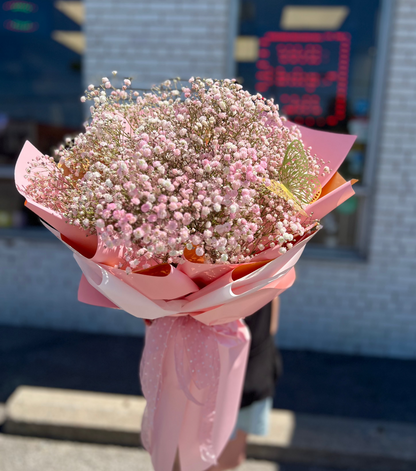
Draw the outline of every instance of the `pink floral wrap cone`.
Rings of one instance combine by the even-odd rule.
[[[44,221],[46,227],[70,249],[83,273],[78,295],[80,301],[98,306],[122,309],[136,317],[154,320],[146,333],[146,341],[141,366],[141,378],[144,394],[148,402],[142,425],[142,442],[151,455],[155,471],[171,471],[177,450],[180,457],[182,471],[202,471],[214,464],[229,439],[237,418],[249,347],[249,333],[242,319],[252,314],[290,287],[296,281],[294,268],[312,234],[301,239],[288,252],[281,254],[275,249],[268,249],[256,256],[252,263],[237,265],[211,265],[187,260],[177,267],[166,265],[128,275],[116,267],[121,258],[123,247],[108,249],[96,235],[89,235],[83,230],[68,224],[61,215],[30,200],[26,194],[26,167],[40,152],[27,141],[16,164],[15,179],[18,191],[27,198],[26,205]],[[337,181],[336,172],[354,142],[354,136],[332,134],[301,127],[303,143],[328,163],[332,171],[321,179],[323,196],[304,210],[318,220],[323,217],[353,195],[352,182]]]

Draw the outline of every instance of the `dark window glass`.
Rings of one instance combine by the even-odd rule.
[[[243,1],[241,5],[241,15],[239,36],[240,48],[236,58],[238,79],[253,93],[257,91],[268,97],[273,97],[280,106],[283,114],[293,121],[317,129],[358,135],[357,141],[340,170],[345,179],[363,179],[367,141],[367,133],[370,116],[370,100],[376,49],[377,26],[380,6],[379,0],[366,0],[364,9],[362,0],[339,0],[317,1],[297,0],[287,1],[265,0]],[[324,228],[315,239],[316,243],[334,247],[356,247],[357,222],[363,198],[353,197],[323,220]]]
[[[83,45],[83,38],[81,29],[83,6],[81,2],[69,2],[44,0],[30,1],[12,1],[0,1],[0,91],[0,227],[23,227],[37,223],[37,218],[30,217],[23,207],[22,200],[16,191],[12,180],[14,163],[25,141],[30,140],[41,152],[49,154],[67,136],[79,132],[82,126],[83,110],[79,99],[83,91],[81,72],[81,57]]]

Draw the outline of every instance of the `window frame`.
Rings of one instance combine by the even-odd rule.
[[[365,163],[362,181],[354,186],[356,197],[360,199],[355,232],[355,246],[350,248],[338,247],[326,247],[311,243],[307,245],[304,254],[305,258],[340,261],[364,262],[368,260],[371,235],[371,229],[372,215],[374,211],[374,199],[375,177],[377,165],[377,155],[379,151],[379,141],[383,121],[384,97],[385,95],[391,36],[396,0],[380,0],[380,14],[378,20],[378,25],[375,65],[373,70],[368,142],[365,153]],[[236,71],[236,64],[232,47],[229,59],[228,70]],[[241,0],[229,0],[232,4],[238,1],[241,9]],[[238,34],[238,27],[233,40],[233,46]]]
[[[371,101],[368,144],[366,151],[364,171],[362,184],[357,187],[356,192],[357,196],[363,198],[361,205],[356,232],[357,248],[360,255],[366,259],[368,258],[371,235],[372,214],[374,213],[374,199],[377,163],[377,158],[380,147],[381,130],[384,118],[383,113],[385,105],[385,97],[390,48],[395,7],[396,0],[382,0],[378,29],[376,61],[373,73],[373,88],[371,96]]]

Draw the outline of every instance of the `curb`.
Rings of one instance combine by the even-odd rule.
[[[416,426],[400,423],[358,420],[333,417],[298,414],[283,410],[273,410],[271,418],[270,434],[265,437],[249,436],[247,454],[249,458],[272,461],[298,463],[370,471],[414,471],[416,467]],[[140,446],[140,425],[146,401],[140,397],[22,386],[15,391],[6,403],[4,433],[18,435],[126,446]]]
[[[128,446],[140,446],[140,429],[141,419],[145,406],[145,400],[141,397],[56,389],[20,386],[10,397],[6,404],[3,432],[9,434],[95,443]]]

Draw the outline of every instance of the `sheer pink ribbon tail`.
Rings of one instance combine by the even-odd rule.
[[[175,453],[183,435],[182,424],[186,422],[188,431],[192,428],[198,445],[197,456],[190,456],[195,453],[194,445],[180,447],[182,471],[195,471],[206,469],[216,463],[219,452],[225,445],[229,434],[214,433],[220,422],[228,417],[218,417],[218,405],[221,368],[229,368],[228,364],[221,364],[220,345],[232,348],[236,346],[247,346],[243,355],[245,361],[239,361],[236,367],[243,371],[238,376],[244,378],[248,349],[248,338],[239,332],[243,324],[239,321],[214,327],[209,327],[189,316],[166,317],[155,320],[147,330],[145,347],[140,367],[140,375],[143,393],[147,401],[142,423],[141,439],[144,447],[149,451],[156,471],[171,471]],[[240,398],[242,381],[234,387],[235,395],[234,400],[237,414]],[[231,433],[234,424],[225,424]],[[198,415],[189,403],[198,410]],[[189,420],[195,422],[190,425]],[[161,457],[161,450],[165,451]]]

